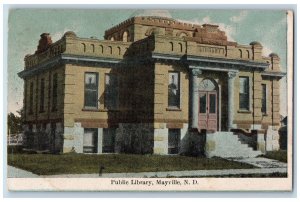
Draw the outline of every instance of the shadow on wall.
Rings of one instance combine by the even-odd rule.
[[[34,131],[31,129],[26,129],[24,133],[24,140],[23,149],[33,151],[37,152],[42,151],[49,153],[60,153],[62,152],[63,142],[63,132],[58,129],[54,130],[50,130],[49,127],[47,127],[42,125]]]
[[[116,133],[116,145],[115,147],[116,153],[121,153],[142,154],[152,154],[153,152],[153,148],[154,144],[153,135],[154,132],[152,124],[135,124],[128,123],[124,124],[119,124],[119,128],[117,128]]]

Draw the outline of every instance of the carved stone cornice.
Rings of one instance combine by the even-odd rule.
[[[202,74],[202,70],[200,69],[195,68],[191,69],[191,74],[194,76],[198,76]]]
[[[236,77],[235,76],[237,75],[237,72],[231,71],[229,71],[228,74],[228,79],[232,79]]]

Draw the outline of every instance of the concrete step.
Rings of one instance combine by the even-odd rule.
[[[229,158],[232,157],[236,158],[245,157],[255,157],[261,154],[261,153],[262,152],[253,150],[248,144],[244,144],[239,140],[238,136],[233,134],[233,132],[216,132],[216,133],[210,136],[209,138],[211,138],[210,141],[214,141],[215,143],[215,150],[210,152],[207,152],[207,156],[216,156]]]

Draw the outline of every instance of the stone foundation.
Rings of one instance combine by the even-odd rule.
[[[279,136],[280,138],[278,130],[275,128],[272,127],[274,126],[269,126],[266,133],[266,151],[275,151],[279,150],[280,146],[279,145]]]
[[[183,124],[182,128],[178,128],[180,131],[180,142],[178,154],[192,156],[206,155],[208,157],[219,156],[228,151],[232,152],[233,157],[234,152],[250,152],[256,150],[262,153],[279,149],[279,132],[270,126],[266,132],[263,130],[256,130],[255,134],[248,136],[241,134],[234,135],[230,132],[200,133],[196,131],[189,130],[188,124]],[[164,155],[168,155],[169,149],[169,129],[166,123],[159,123],[155,124],[149,123],[120,123],[116,129],[115,138],[114,153],[152,154]],[[73,127],[64,127],[61,122],[56,123],[38,124],[40,125],[33,124],[30,129],[29,125],[24,125],[24,131],[26,138],[25,147],[34,150],[48,150],[55,153],[68,153],[70,152],[83,153],[84,129],[79,122],[75,123]],[[103,128],[98,128],[97,146],[97,154],[102,154],[103,142]],[[245,146],[250,148],[250,150],[246,148],[237,148],[238,142]],[[227,136],[223,134],[228,133]],[[233,137],[236,136],[237,140]]]

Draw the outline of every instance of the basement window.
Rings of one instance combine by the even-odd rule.
[[[168,134],[168,154],[178,154],[180,149],[180,129],[169,129]]]
[[[102,149],[102,153],[114,153],[115,151],[115,139],[116,129],[114,128],[104,128],[103,131],[103,136]]]
[[[97,153],[98,137],[98,129],[96,128],[85,128],[84,131],[83,148],[83,152],[86,153]]]

